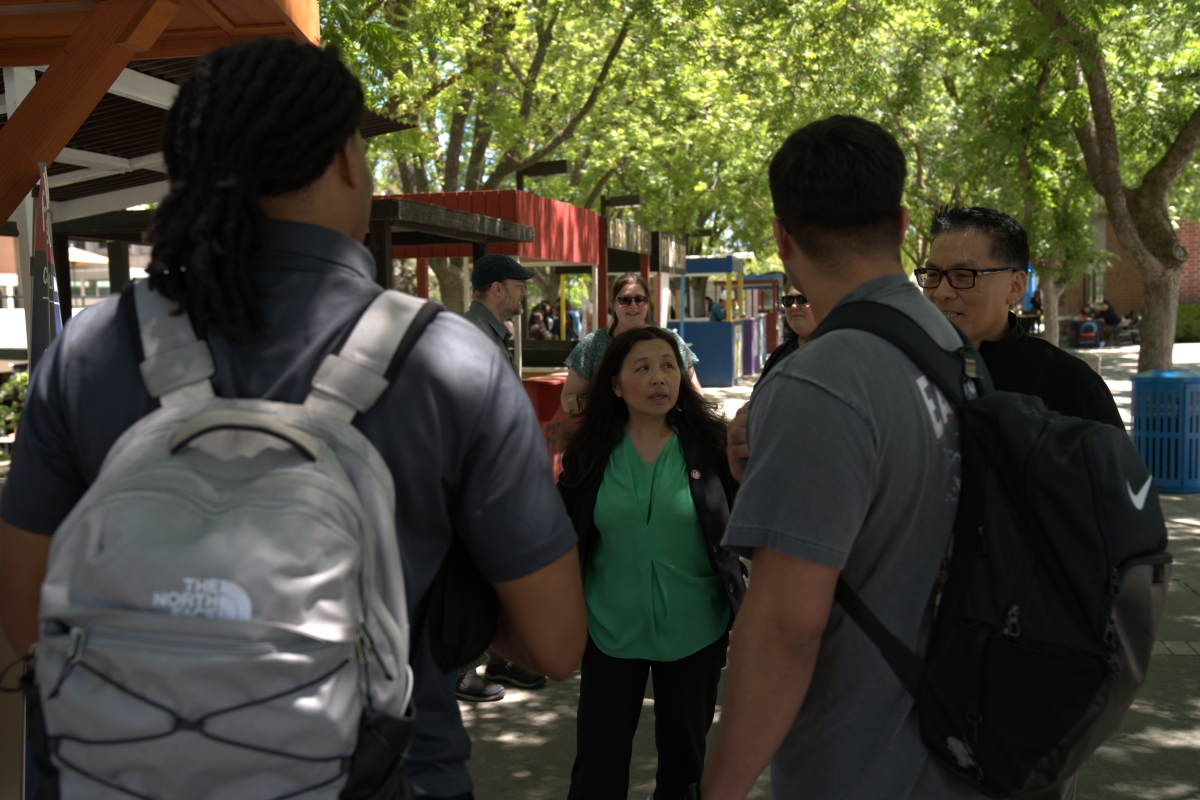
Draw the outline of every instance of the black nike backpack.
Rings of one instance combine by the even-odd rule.
[[[949,570],[924,660],[893,636],[844,580],[839,581],[835,599],[872,640],[915,701],[924,745],[951,771],[982,794],[997,798],[1020,797],[1053,787],[1077,772],[1086,758],[1114,732],[1145,679],[1155,634],[1163,611],[1171,565],[1165,525],[1153,479],[1124,429],[1050,412],[1038,397],[993,390],[981,360],[967,338],[957,351],[944,351],[906,314],[883,304],[856,301],[834,309],[812,337],[848,327],[876,334],[903,350],[957,409],[961,424],[962,491],[950,543]]]

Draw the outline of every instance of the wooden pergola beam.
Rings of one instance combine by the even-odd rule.
[[[38,180],[37,162],[52,163],[66,145],[135,54],[151,48],[179,9],[177,0],[100,0],[88,12],[83,22],[54,59],[34,88],[0,130],[0,163],[6,166],[0,174],[0,219],[7,219]]]

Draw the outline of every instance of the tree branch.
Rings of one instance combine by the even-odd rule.
[[[1147,201],[1166,205],[1171,187],[1200,146],[1200,105],[1192,114],[1162,157],[1148,170],[1136,192],[1145,197]]]
[[[544,29],[539,23],[537,30],[538,44],[530,66],[527,78],[523,82],[524,89],[519,113],[523,119],[528,120],[532,109],[535,89],[544,64],[549,46],[553,39],[553,30],[558,18],[557,9]]]
[[[1021,143],[1019,153],[1019,167],[1018,171],[1021,181],[1022,193],[1024,197],[1024,226],[1029,229],[1035,211],[1035,201],[1031,177],[1031,169],[1028,156],[1028,152],[1036,115],[1039,108],[1041,97],[1048,82],[1051,72],[1049,62],[1043,62],[1043,66],[1034,89],[1033,106],[1022,125],[1021,132]]]
[[[483,188],[488,189],[496,189],[503,179],[517,170],[539,163],[565,141],[573,136],[579,125],[595,105],[607,80],[611,68],[621,49],[630,29],[633,14],[631,12],[626,17],[608,52],[602,67],[585,102],[559,133],[524,159],[518,161],[512,150],[502,156]]]
[[[444,170],[443,191],[448,192],[458,192],[459,177],[462,155],[462,149],[466,123],[468,116],[468,110],[472,101],[472,96],[468,92],[464,97],[463,107],[456,109],[451,118],[445,160]]]
[[[616,168],[609,168],[593,186],[582,205],[583,208],[590,209],[599,196],[607,183],[616,172]]]

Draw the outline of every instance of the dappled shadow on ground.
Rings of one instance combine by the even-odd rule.
[[[579,680],[577,672],[570,681],[550,682],[542,689],[534,691],[507,689],[504,701],[484,704],[459,703],[464,723],[472,739],[471,773],[476,786],[475,795],[482,800],[564,800],[567,795],[575,752],[575,725]],[[648,686],[634,746],[630,772],[630,800],[643,800],[653,793],[657,756],[655,749],[652,688]],[[770,797],[768,777],[765,772],[747,797],[762,800]],[[716,729],[715,725],[709,736],[710,748]]]
[[[1119,729],[1086,763],[1080,774],[1078,800],[1125,800],[1132,797],[1147,800],[1200,800],[1200,656],[1157,655],[1152,657],[1147,681]],[[1168,521],[1171,552],[1175,559],[1165,615],[1157,639],[1200,642],[1200,494],[1173,494],[1161,496],[1162,509]]]

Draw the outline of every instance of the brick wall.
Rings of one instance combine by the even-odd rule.
[[[1126,254],[1116,237],[1111,224],[1107,224],[1105,247],[1116,256],[1105,276],[1105,295],[1119,314],[1124,315],[1132,308],[1137,313],[1143,312],[1144,300],[1141,273]],[[1200,222],[1180,221],[1177,235],[1181,243],[1189,252],[1189,257],[1184,266],[1180,289],[1179,303],[1200,303]],[[1083,304],[1083,282],[1077,282],[1066,289],[1060,302],[1060,313],[1074,315]]]
[[[1180,303],[1200,303],[1200,223],[1184,221],[1180,223],[1177,236],[1181,244],[1189,251],[1189,256],[1184,265],[1180,289]]]

